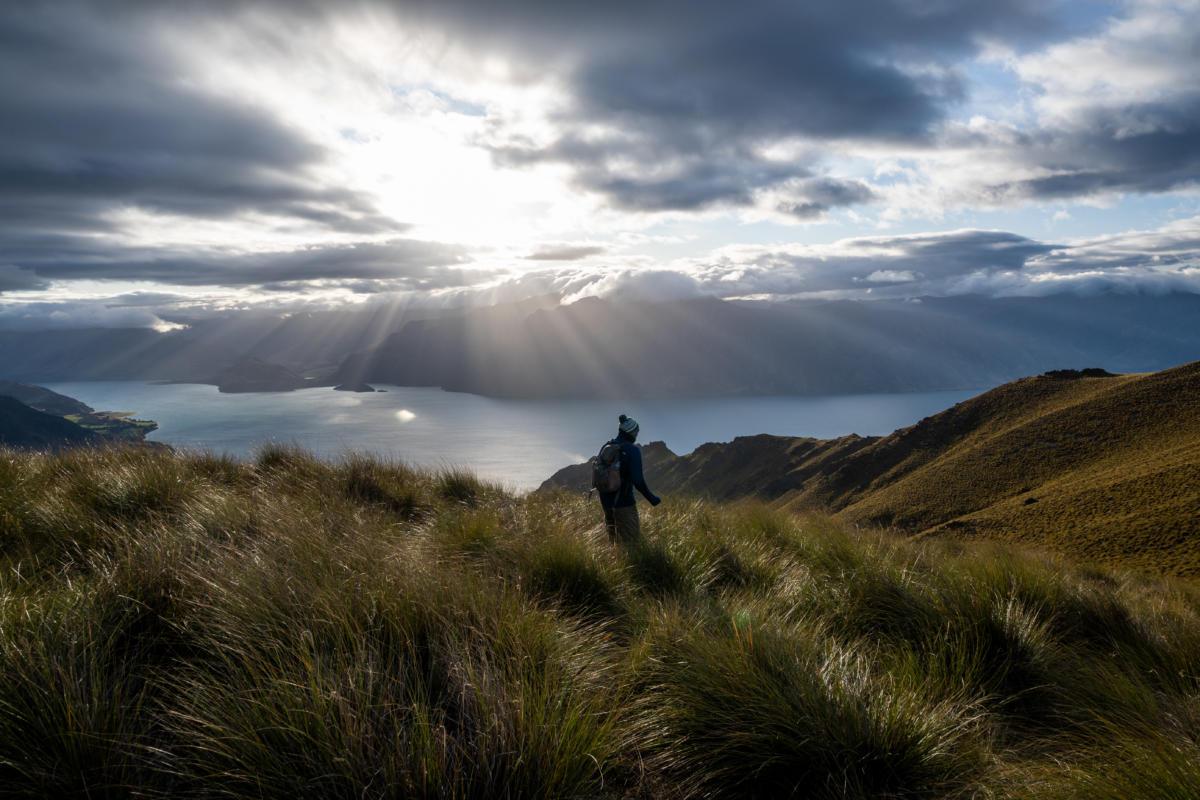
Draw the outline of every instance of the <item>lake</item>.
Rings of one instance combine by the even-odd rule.
[[[621,403],[602,401],[536,401],[496,399],[429,388],[382,386],[387,392],[355,394],[320,387],[287,393],[221,394],[212,385],[127,382],[71,382],[46,384],[50,389],[76,398],[99,410],[133,412],[137,417],[155,420],[161,426],[148,438],[177,446],[246,456],[266,442],[296,443],[320,455],[336,457],[350,450],[364,450],[429,467],[466,466],[485,478],[520,490],[534,488],[560,467],[584,461],[615,433],[619,413],[628,413],[640,422],[642,443],[662,439],[675,453],[686,454],[702,443],[761,433],[828,438],[849,434],[884,435],[977,394],[976,390],[816,397],[763,397],[641,401]]]

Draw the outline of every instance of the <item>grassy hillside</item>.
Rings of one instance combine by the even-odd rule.
[[[1083,372],[1054,373],[1008,383],[885,437],[846,437],[830,440],[767,436],[743,437],[726,444],[708,444],[681,458],[654,444],[646,448],[647,476],[653,488],[725,500],[752,495],[788,509],[822,509],[849,523],[891,527],[910,534],[980,535],[1031,543],[1086,559],[1186,575],[1200,573],[1200,362],[1156,373],[1116,376]],[[568,486],[587,479],[583,472],[565,470],[551,481]]]
[[[1019,381],[964,403],[919,430],[897,436],[895,442],[881,442],[878,450],[911,448],[912,454],[864,491],[849,494],[838,505],[842,518],[874,524],[889,522],[905,529],[987,535],[1039,543],[1085,558],[1118,562],[1181,574],[1200,573],[1200,362],[1157,373],[1099,378],[1040,377]],[[918,438],[927,432],[936,439],[928,444]]]
[[[582,496],[557,492],[517,498],[458,472],[427,473],[356,457],[330,464],[291,450],[269,449],[252,463],[155,451],[110,449],[47,455],[0,452],[0,796],[319,797],[645,797],[1182,798],[1200,796],[1200,593],[1189,584],[1069,566],[998,546],[853,532],[825,517],[799,517],[757,504],[666,503],[646,515],[646,542],[615,550],[598,530],[599,511]]]

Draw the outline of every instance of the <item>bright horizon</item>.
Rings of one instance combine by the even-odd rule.
[[[173,325],[223,310],[253,308],[284,312],[362,304],[475,304],[555,293],[565,300],[615,294],[649,300],[694,296],[874,298],[934,295],[1200,291],[1200,2],[1174,1],[942,4],[901,0],[813,5],[657,2],[645,4],[406,2],[203,4],[50,2],[1,10],[0,96],[5,109],[0,156],[0,328]]]

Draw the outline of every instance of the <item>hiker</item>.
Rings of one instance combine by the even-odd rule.
[[[640,428],[636,421],[623,414],[619,416],[618,435],[603,446],[593,465],[593,486],[598,492],[610,541],[633,542],[640,538],[640,521],[633,489],[637,489],[653,507],[662,501],[647,487],[643,474],[640,448],[635,443]]]

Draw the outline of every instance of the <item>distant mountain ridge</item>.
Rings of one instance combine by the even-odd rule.
[[[1173,295],[1158,297],[1114,295],[1088,298],[930,298],[920,301],[745,303],[708,298],[653,304],[591,299],[525,314],[509,314],[500,309],[410,322],[377,347],[345,359],[335,376],[338,381],[430,386],[491,396],[522,398],[617,398],[758,395],[802,395],[944,390],[988,386],[1057,367],[1102,364],[1125,372],[1159,369],[1194,359],[1200,352],[1200,295]]]
[[[948,534],[1018,540],[1093,560],[1190,575],[1200,574],[1200,361],[1156,373],[1112,376],[1063,371],[1008,383],[884,437],[847,436],[831,440],[775,436],[742,437],[728,443],[704,445],[681,457],[656,442],[643,449],[649,481],[655,491],[698,495],[724,500],[755,495],[792,510],[823,509],[848,522],[891,527],[916,535]],[[585,464],[562,469],[542,487],[586,485]]]
[[[249,357],[292,371],[313,385],[376,383],[439,387],[489,396],[540,399],[834,394],[959,389],[988,386],[1057,367],[1099,364],[1124,372],[1157,370],[1200,357],[1200,295],[1180,293],[1154,296],[1133,294],[996,298],[966,296],[904,300],[772,302],[699,298],[654,303],[592,298],[561,306],[550,296],[514,303],[464,309],[373,308],[283,315],[248,311],[188,322],[187,330],[107,329],[0,331],[0,378],[33,383],[69,380],[158,380],[211,383]]]

